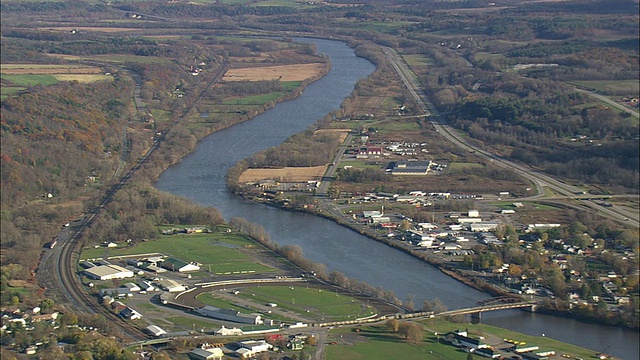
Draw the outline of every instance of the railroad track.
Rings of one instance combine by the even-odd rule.
[[[110,311],[98,303],[96,299],[88,293],[76,271],[76,266],[82,245],[84,233],[99,216],[105,206],[111,202],[114,196],[133,176],[159,147],[161,143],[169,134],[172,128],[188,115],[191,110],[213,84],[221,79],[227,68],[224,62],[203,89],[198,95],[157,139],[147,151],[121,179],[109,188],[96,206],[95,206],[70,228],[64,228],[57,236],[55,242],[58,246],[43,254],[38,270],[38,278],[44,289],[60,303],[66,303],[71,310],[79,313],[103,315],[113,325],[119,329],[119,336],[123,342],[139,341],[149,339],[149,335]]]

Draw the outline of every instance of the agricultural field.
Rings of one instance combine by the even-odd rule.
[[[296,182],[317,181],[321,180],[326,170],[326,166],[316,166],[314,167],[287,167],[279,169],[248,169],[241,174],[239,180],[240,183],[251,183],[263,180],[272,179],[276,179],[289,182]]]
[[[226,72],[223,78],[224,81],[263,81],[276,80],[285,82],[288,81],[302,81],[317,77],[321,74],[325,66],[323,63],[314,63],[310,64],[300,64],[258,67],[230,69]]]
[[[103,74],[102,69],[93,66],[75,65],[43,64],[2,64],[0,67],[0,77],[2,81],[1,95],[3,99],[9,96],[15,95],[24,90],[30,86],[41,85],[45,86],[55,84],[61,81],[67,81],[90,82],[106,80],[112,80],[111,76]]]

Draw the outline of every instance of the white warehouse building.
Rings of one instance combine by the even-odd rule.
[[[87,277],[98,280],[106,280],[117,279],[130,278],[134,276],[133,271],[124,268],[120,266],[114,265],[103,265],[97,266],[83,270]]]

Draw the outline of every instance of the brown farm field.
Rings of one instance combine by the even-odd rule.
[[[99,74],[103,71],[97,67],[66,65],[57,65],[27,64],[2,64],[1,69],[2,74],[37,74],[41,75],[68,74]]]
[[[239,183],[253,183],[258,181],[270,179],[289,182],[320,181],[326,170],[326,166],[316,166],[314,167],[288,167],[276,169],[248,169],[241,174],[239,178]]]
[[[289,81],[302,81],[319,76],[322,72],[325,65],[321,63],[304,64],[286,65],[246,68],[230,69],[224,74],[223,81],[266,81],[270,80]]]
[[[117,32],[124,32],[141,31],[145,29],[134,28],[106,27],[51,27],[49,28],[39,28],[39,30],[46,31],[69,31],[67,32],[74,31],[81,31],[102,32],[112,33]]]
[[[341,143],[342,142],[344,141],[351,130],[352,129],[342,129],[336,128],[334,129],[320,129],[315,131],[313,135],[326,134],[335,134],[339,135],[339,139]]]

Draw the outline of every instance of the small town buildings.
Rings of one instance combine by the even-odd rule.
[[[475,351],[475,354],[485,357],[492,358],[500,358],[501,356],[502,355],[494,350],[494,349],[488,347],[486,348],[482,348]]]
[[[240,329],[235,327],[231,328],[227,328],[223,325],[220,329],[216,330],[215,333],[216,335],[227,336],[236,336],[243,335],[243,331]]]
[[[304,340],[297,338],[291,338],[287,343],[286,347],[290,350],[302,350],[304,347]]]
[[[224,356],[222,349],[218,347],[197,347],[188,353],[189,358],[193,360],[221,360]]]
[[[274,347],[272,345],[263,340],[249,340],[235,343],[240,347],[236,352],[241,358],[249,358],[254,356],[259,353],[268,351]]]
[[[104,303],[104,300],[105,302],[107,297],[114,298],[122,298],[129,297],[133,296],[132,292],[127,288],[126,287],[122,287],[120,288],[102,289],[97,293],[100,295]]]
[[[84,270],[84,274],[91,279],[102,280],[120,279],[133,277],[134,275],[133,271],[124,268],[116,265],[103,265],[99,266],[95,266]]]
[[[170,292],[178,292],[185,291],[186,287],[183,285],[171,279],[162,279],[158,284],[159,287],[165,291]]]
[[[151,291],[155,291],[156,289],[150,282],[142,280],[141,280],[137,282],[137,284],[142,291],[147,291],[147,292]]]
[[[120,310],[119,316],[120,316],[127,319],[133,320],[140,319],[142,318],[142,314],[141,314],[135,310],[129,307],[124,308],[121,312]]]
[[[481,340],[469,337],[467,331],[456,330],[452,333],[454,336],[452,342],[453,344],[458,346],[467,347],[476,351],[479,349],[489,348],[489,345],[485,344]]]
[[[524,360],[547,360],[549,359],[548,356],[541,356],[534,353],[522,353],[518,355]]]
[[[190,263],[177,259],[173,258],[168,258],[160,264],[165,269],[172,271],[182,272],[197,271],[201,268],[196,264],[192,262]]]
[[[470,231],[475,232],[483,232],[496,230],[498,228],[499,224],[494,222],[476,222],[478,223],[473,223],[469,225],[469,227]]]
[[[466,218],[458,218],[457,221],[459,224],[463,224],[474,223],[482,222],[482,219],[477,217],[468,217]]]
[[[525,353],[534,351],[539,349],[540,348],[536,345],[520,344],[513,346],[512,350],[517,353]]]
[[[277,332],[281,330],[280,326],[266,325],[253,325],[251,326],[244,326],[240,327],[241,332],[242,330],[243,335],[262,334]]]
[[[141,288],[136,284],[132,282],[128,282],[121,286],[121,288],[125,288],[129,290],[129,292],[140,292],[141,290]]]
[[[468,210],[468,217],[471,218],[476,218],[480,216],[478,210]]]
[[[427,175],[431,165],[431,161],[401,161],[390,164],[389,172],[393,175],[407,176],[408,175],[418,176]]]
[[[155,337],[159,337],[167,334],[167,332],[161,328],[155,325],[151,325],[147,327],[146,326],[146,331]]]
[[[194,310],[198,313],[203,316],[221,320],[225,320],[240,323],[245,323],[249,324],[262,325],[263,321],[261,315],[257,314],[243,314],[235,310],[229,309],[223,309],[208,305],[201,308]]]

